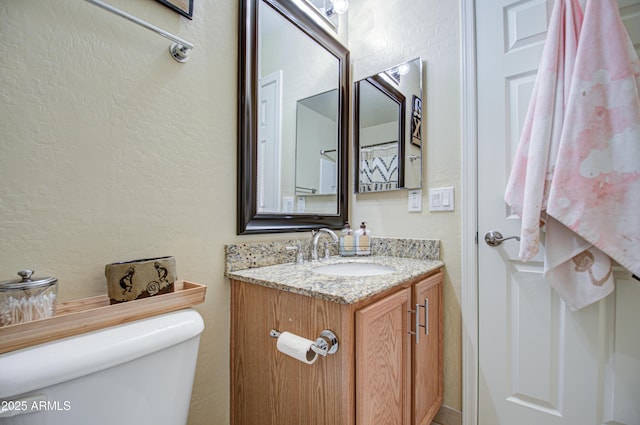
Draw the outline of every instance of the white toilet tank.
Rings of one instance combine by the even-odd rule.
[[[205,325],[199,313],[192,309],[185,309],[11,352],[0,355],[0,425],[184,425],[187,421],[200,337]]]

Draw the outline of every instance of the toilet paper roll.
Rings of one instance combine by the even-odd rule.
[[[312,364],[317,360],[318,354],[313,351],[311,347],[315,342],[288,332],[282,332],[277,341],[277,349],[281,352],[302,362],[308,364]]]

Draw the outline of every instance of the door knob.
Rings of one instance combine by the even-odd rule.
[[[495,247],[500,245],[504,241],[511,239],[515,239],[520,242],[520,236],[503,237],[501,233],[497,231],[489,231],[485,236],[485,242],[490,246]]]

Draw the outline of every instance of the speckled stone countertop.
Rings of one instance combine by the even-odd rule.
[[[226,272],[228,278],[299,294],[344,304],[352,304],[424,274],[439,269],[445,265],[442,261],[435,259],[421,259],[379,255],[362,257],[345,257],[335,256],[326,261],[308,262],[298,265],[291,262],[286,263]],[[393,267],[396,271],[388,274],[368,276],[337,276],[314,273],[313,269],[324,265],[348,262],[373,263]]]
[[[300,265],[289,263],[237,271],[227,273],[227,277],[242,281],[344,304],[350,304],[355,303],[411,279],[440,268],[445,264],[438,260],[421,260],[408,258],[379,256],[357,257],[342,257],[336,256],[327,261],[307,262]],[[396,271],[388,274],[369,276],[337,276],[314,273],[312,269],[325,265],[346,262],[374,263],[394,267]]]

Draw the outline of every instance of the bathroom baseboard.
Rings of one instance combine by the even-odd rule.
[[[441,425],[462,425],[462,412],[452,408],[445,405],[442,405],[435,417],[432,425],[438,424]]]

